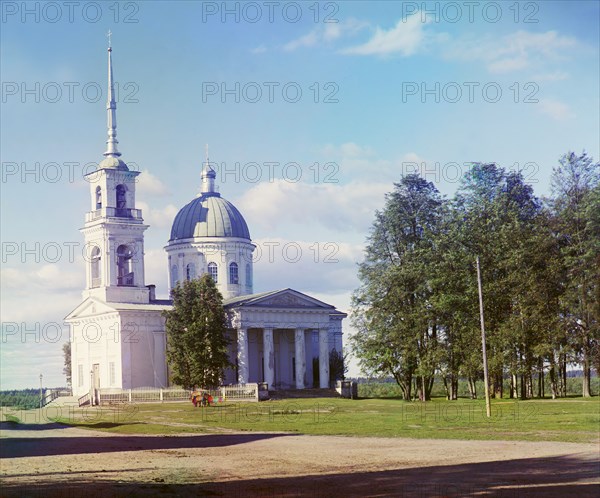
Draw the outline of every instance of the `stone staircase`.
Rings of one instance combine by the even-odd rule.
[[[271,400],[286,399],[313,398],[339,398],[340,396],[335,389],[325,388],[309,388],[307,389],[285,389],[269,390],[269,396]]]
[[[78,396],[60,396],[52,401],[46,405],[46,407],[59,406],[69,406],[78,407]]]

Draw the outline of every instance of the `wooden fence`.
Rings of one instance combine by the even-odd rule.
[[[159,402],[190,401],[192,391],[186,389],[174,387],[170,388],[158,388],[147,387],[143,388],[128,389],[112,388],[101,388],[97,390],[94,403],[101,404]],[[211,390],[200,390],[213,396],[214,401],[229,402],[253,402],[259,400],[259,387],[257,383],[249,383],[224,386]],[[79,401],[79,405],[88,404],[91,398],[89,395],[83,395]]]

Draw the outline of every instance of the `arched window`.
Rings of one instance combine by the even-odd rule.
[[[177,265],[173,265],[171,268],[171,288],[175,288],[177,285],[179,277],[178,276],[178,269]]]
[[[229,267],[229,283],[232,284],[238,284],[239,282],[238,271],[238,267],[237,263],[233,262],[232,262]]]
[[[246,288],[251,289],[253,284],[252,281],[252,271],[251,266],[248,262],[246,265],[245,271],[246,275],[245,274],[246,280]]]
[[[196,277],[196,273],[195,266],[193,263],[189,263],[186,268],[186,277],[188,281],[189,281],[195,278]]]
[[[134,286],[133,260],[133,251],[126,245],[120,245],[117,249],[117,286]]]
[[[91,287],[94,288],[99,287],[101,283],[100,273],[100,269],[101,255],[100,248],[96,246],[92,249],[91,254]]]
[[[96,209],[97,210],[102,208],[102,196],[101,187],[99,186],[98,185],[95,191]]]
[[[126,195],[127,189],[125,185],[119,184],[121,185],[117,185],[116,190],[116,207],[120,209],[122,208],[126,208]]]
[[[212,262],[211,261],[208,265],[208,272],[213,279],[216,284],[218,281],[218,268],[216,263]]]

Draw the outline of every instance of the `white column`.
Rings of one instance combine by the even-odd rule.
[[[186,280],[186,275],[184,261],[184,253],[178,253],[178,258],[177,262],[178,270],[178,281],[182,283]]]
[[[142,237],[136,245],[137,255],[136,269],[136,273],[134,276],[134,281],[136,286],[141,287],[145,287],[145,276],[144,253],[144,241]]]
[[[264,368],[264,380],[268,385],[268,389],[273,389],[274,379],[274,355],[273,332],[273,328],[263,328],[263,344]]]
[[[247,328],[240,327],[237,331],[237,348],[238,370],[238,383],[243,384],[247,383],[249,378],[248,357],[248,347]]]
[[[104,267],[102,277],[102,285],[106,287],[109,286],[117,286],[117,268],[116,243],[113,237],[109,237],[105,242],[106,246],[106,253],[104,257],[104,263],[100,262]]]
[[[304,389],[305,385],[304,381],[306,368],[305,335],[304,328],[295,328],[295,362],[296,384],[296,389]]]
[[[320,388],[329,388],[329,336],[327,328],[319,328],[319,370]]]

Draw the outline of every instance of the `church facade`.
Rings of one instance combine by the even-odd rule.
[[[290,288],[254,294],[253,244],[246,221],[234,205],[222,197],[215,186],[216,175],[207,157],[202,169],[200,193],[179,211],[174,220],[166,249],[170,289],[182,281],[192,279],[206,273],[211,275],[224,298],[224,305],[228,318],[229,357],[233,367],[224,372],[223,384],[265,382],[272,389],[313,387],[317,378],[319,387],[329,387],[329,355],[332,350],[342,352],[342,321],[347,315],[330,305]],[[105,157],[87,177],[90,187],[90,207],[82,229],[86,250],[86,283],[82,303],[64,319],[70,326],[73,395],[81,395],[102,388],[126,389],[169,386],[169,375],[166,357],[167,344],[163,311],[171,308],[171,301],[155,299],[155,285],[146,285],[144,271],[144,231],[148,228],[136,206],[136,178],[139,172],[129,170],[118,149],[111,47],[108,51],[108,137]]]

